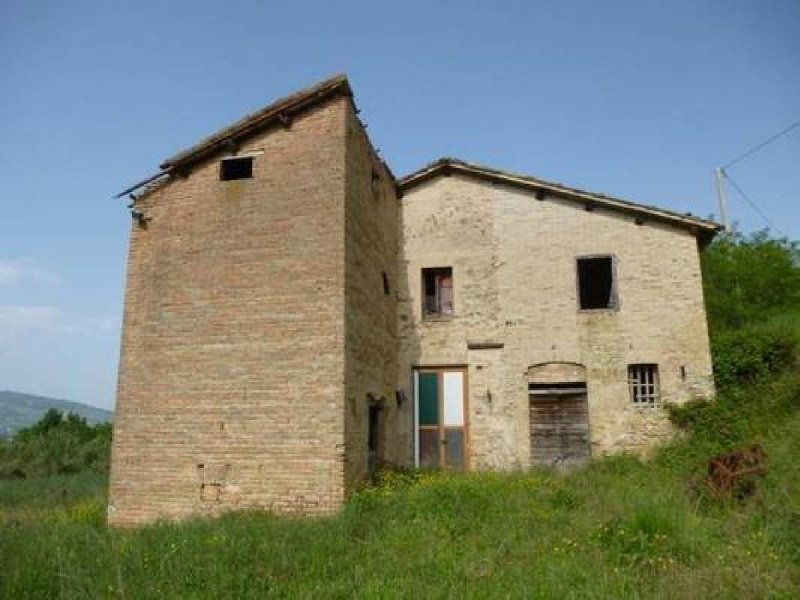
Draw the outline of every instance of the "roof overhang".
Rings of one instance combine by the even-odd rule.
[[[161,171],[143,180],[121,192],[114,197],[119,198],[147,185],[155,185],[160,180],[170,175],[184,171],[194,164],[205,159],[218,152],[235,146],[240,141],[270,125],[277,124],[289,125],[294,115],[317,105],[332,97],[343,95],[353,98],[353,92],[345,74],[337,74],[313,86],[276,101],[261,109],[249,114],[232,124],[203,139],[193,146],[174,155],[160,163]]]
[[[623,212],[642,220],[652,220],[667,223],[687,229],[695,235],[701,243],[709,243],[723,226],[713,221],[699,218],[689,213],[683,214],[602,194],[590,192],[533,177],[500,170],[449,157],[440,159],[398,180],[400,189],[404,194],[417,186],[433,179],[454,174],[458,174],[497,184],[503,184],[529,191],[540,197],[553,196],[582,203],[588,207],[601,207]]]

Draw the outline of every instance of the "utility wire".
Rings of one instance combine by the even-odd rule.
[[[725,170],[740,162],[762,148],[788,133],[794,129],[800,126],[800,119],[786,128],[753,147],[738,157],[724,165],[721,169]]]
[[[747,203],[766,223],[770,228],[774,230],[782,236],[786,238],[786,234],[783,231],[773,224],[771,220],[761,211],[755,203],[730,176],[726,171],[725,176],[726,178],[734,189]]]

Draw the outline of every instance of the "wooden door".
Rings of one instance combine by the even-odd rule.
[[[464,369],[420,369],[415,372],[416,464],[423,468],[464,469],[466,466],[467,444],[466,373]]]
[[[589,431],[587,392],[573,392],[567,393],[539,394],[530,396],[530,435],[532,464],[538,466],[559,467],[583,464],[589,460],[591,453]]]

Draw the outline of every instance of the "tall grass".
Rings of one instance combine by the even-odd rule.
[[[726,427],[709,427],[663,448],[648,463],[626,455],[599,460],[586,469],[564,474],[548,472],[441,474],[419,472],[386,474],[378,485],[353,495],[340,515],[328,518],[292,519],[256,513],[228,515],[216,520],[197,520],[179,524],[162,523],[136,531],[110,531],[104,527],[105,480],[90,475],[0,483],[0,598],[84,598],[247,597],[314,598],[366,597],[699,598],[794,598],[800,588],[800,476],[797,466],[800,447],[800,381],[793,372],[750,386],[730,401],[743,407],[741,416],[732,410],[704,416],[718,425],[727,422],[743,437],[760,440],[769,455],[770,470],[753,497],[745,502],[709,503],[697,491],[698,478],[708,453],[727,446]],[[763,411],[778,418],[757,417]]]

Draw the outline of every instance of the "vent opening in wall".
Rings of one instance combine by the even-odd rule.
[[[225,181],[245,179],[252,178],[252,173],[253,157],[244,157],[240,158],[233,158],[223,159],[220,164],[220,180]]]

